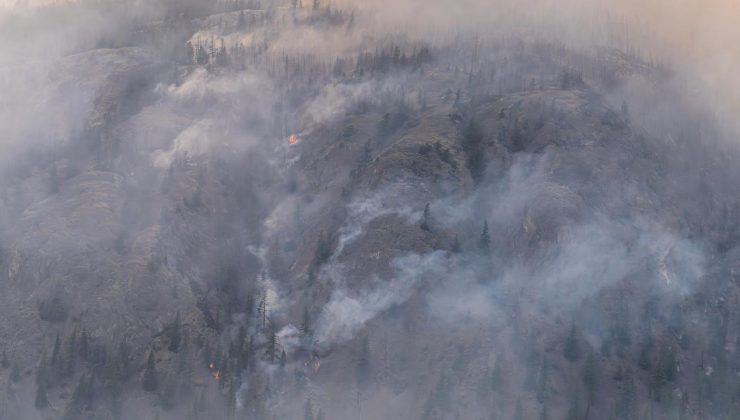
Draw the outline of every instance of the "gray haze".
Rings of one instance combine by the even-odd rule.
[[[20,2],[0,2],[0,324],[0,419],[513,419],[731,419],[740,415],[739,360],[740,195],[736,111],[740,111],[738,5],[732,0],[694,1],[472,0],[283,1],[243,0]]]

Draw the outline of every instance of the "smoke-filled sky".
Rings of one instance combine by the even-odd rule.
[[[503,26],[506,31],[536,26],[540,32],[555,31],[566,41],[590,43],[602,25],[603,17],[608,15],[615,21],[630,22],[624,35],[624,39],[654,56],[692,70],[708,85],[713,100],[720,100],[719,106],[732,105],[734,109],[740,108],[740,89],[735,76],[740,68],[740,0],[523,0],[337,0],[335,4],[351,3],[356,7],[370,9],[383,17],[379,20],[393,27],[445,33],[458,27],[474,28],[480,32],[495,31]],[[0,6],[8,9],[14,6],[43,5],[60,2],[53,0],[0,0]]]
[[[606,19],[616,22],[625,22],[624,40],[654,57],[668,61],[680,68],[687,68],[703,79],[717,99],[725,100],[734,107],[740,107],[740,90],[736,78],[740,65],[740,0],[494,0],[462,0],[458,1],[440,0],[381,0],[367,1],[345,0],[358,6],[372,8],[384,15],[384,20],[392,25],[439,30],[450,25],[471,28],[484,32],[503,26],[505,31],[536,27],[539,32],[553,31],[566,42],[590,44]]]

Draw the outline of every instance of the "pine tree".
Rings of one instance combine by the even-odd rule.
[[[268,311],[267,298],[267,294],[266,290],[263,294],[258,307],[258,314],[257,314],[259,318],[260,328],[263,331],[267,328],[267,317]],[[263,272],[263,278],[265,275]]]
[[[86,375],[82,375],[65,410],[63,420],[78,420],[82,418],[84,410],[92,403],[94,386],[92,378],[88,381]]]
[[[536,395],[539,402],[544,404],[547,398],[548,394],[549,372],[549,367],[546,355],[543,359],[538,378]]]
[[[16,363],[14,364],[13,364],[9,378],[11,382],[18,383],[21,379],[21,370],[20,366]]]
[[[540,414],[539,420],[548,420],[550,419],[549,414],[549,406],[546,401],[542,403],[542,408]]]
[[[245,29],[246,25],[246,22],[245,15],[243,10],[242,9],[239,13],[238,17],[237,26],[239,30],[241,30]]]
[[[304,309],[301,326],[301,331],[304,335],[309,336],[311,333],[310,322],[311,324],[310,315],[308,304],[306,304],[304,308]]]
[[[498,357],[495,362],[495,364],[490,376],[489,381],[491,389],[496,392],[502,392],[505,388],[506,384],[506,380],[508,376],[506,372],[506,362],[502,357]]]
[[[267,346],[266,354],[268,358],[269,362],[274,364],[277,358],[279,357],[278,350],[279,345],[278,341],[277,332],[274,324],[272,324]]]
[[[160,405],[163,409],[168,411],[175,407],[176,403],[176,379],[172,374],[168,374],[164,380],[163,386],[161,391],[159,395],[159,399]]]
[[[586,411],[584,416],[584,420],[588,420],[591,408],[595,403],[598,390],[598,367],[596,359],[593,353],[590,353],[586,361],[583,369],[582,380],[584,387],[587,391]]]
[[[466,158],[468,169],[474,182],[477,183],[481,181],[485,170],[485,150],[484,145],[485,135],[479,123],[474,118],[469,121],[464,130],[463,135],[463,141],[462,145]]]
[[[78,350],[78,354],[80,358],[84,361],[88,361],[90,356],[90,352],[89,335],[86,330],[83,330],[81,334],[79,339]]]
[[[524,415],[524,409],[521,400],[519,400],[521,399],[517,400],[516,406],[514,414],[514,420],[525,420]]]
[[[182,327],[181,316],[180,311],[177,311],[176,317],[172,324],[169,326],[168,331],[169,341],[168,350],[176,354],[179,351],[182,338]]]
[[[360,350],[357,360],[356,371],[356,377],[358,384],[362,385],[366,385],[370,377],[370,352],[369,339],[367,335],[362,339]]]
[[[626,378],[622,381],[622,385],[615,409],[615,414],[618,419],[629,420],[633,420],[637,418],[637,392],[635,383],[630,370],[626,371]]]
[[[576,328],[574,323],[572,324],[569,336],[568,337],[565,342],[563,350],[563,354],[566,359],[572,363],[573,363],[579,360],[581,356],[580,346],[579,346]]]
[[[579,409],[580,401],[578,392],[574,392],[574,395],[571,402],[567,415],[566,420],[580,420],[579,413]]]
[[[311,397],[308,397],[304,405],[304,420],[314,420],[313,407]]]
[[[219,48],[216,56],[216,60],[217,64],[223,67],[228,66],[230,62],[229,56],[223,39],[221,39],[221,44]]]
[[[51,361],[50,363],[52,368],[56,368],[58,365],[60,361],[61,341],[59,334],[57,332],[52,352]]]
[[[36,409],[43,410],[49,406],[47,391],[48,385],[48,369],[46,363],[45,358],[43,358],[39,366],[36,377],[36,392],[34,405]]]
[[[8,369],[10,365],[9,359],[7,351],[7,347],[3,349],[2,357],[0,360],[0,367],[3,369]]]
[[[125,341],[121,341],[118,349],[117,360],[116,379],[121,382],[125,382],[129,378],[131,369],[130,368],[130,350],[128,346]]]
[[[487,254],[490,252],[490,248],[491,240],[489,230],[488,222],[484,220],[484,225],[479,241],[479,248],[482,253]]]
[[[75,329],[72,334],[68,339],[66,346],[65,354],[64,359],[64,363],[62,371],[64,377],[70,377],[74,374],[76,365],[77,353],[77,330]]]
[[[149,353],[144,373],[142,379],[142,386],[145,391],[151,392],[155,392],[158,387],[158,382],[155,361],[154,353],[152,348]]]
[[[235,417],[237,403],[236,399],[237,389],[237,385],[236,380],[231,379],[230,383],[229,388],[227,395],[227,419],[234,419]]]
[[[455,235],[451,247],[451,252],[456,254],[461,252],[461,246],[458,235]]]
[[[329,236],[322,232],[319,236],[316,252],[315,261],[315,266],[319,267],[320,266],[328,262],[331,257],[333,253],[332,245],[331,240]]]
[[[181,61],[182,59],[182,64],[189,65],[193,63],[194,49],[193,44],[189,41],[188,40],[182,50],[182,54]]]
[[[423,230],[427,231],[431,231],[430,226],[430,204],[426,204],[424,210],[422,218],[420,224],[420,228]]]

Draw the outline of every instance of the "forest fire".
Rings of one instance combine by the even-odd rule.
[[[212,376],[216,381],[220,381],[222,376],[220,370],[219,370],[214,362],[212,362],[208,364],[208,369],[212,371]]]
[[[293,146],[299,144],[301,140],[300,139],[297,134],[294,134],[290,136],[288,140],[289,145]]]

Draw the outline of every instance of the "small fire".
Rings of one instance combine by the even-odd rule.
[[[293,146],[298,144],[300,142],[300,138],[295,134],[294,134],[290,136],[288,140],[289,145]]]
[[[220,381],[221,379],[221,372],[219,371],[217,371],[213,373],[213,377],[216,381]]]
[[[212,362],[211,362],[208,367],[209,367],[209,369],[213,370],[215,368],[215,364]]]

